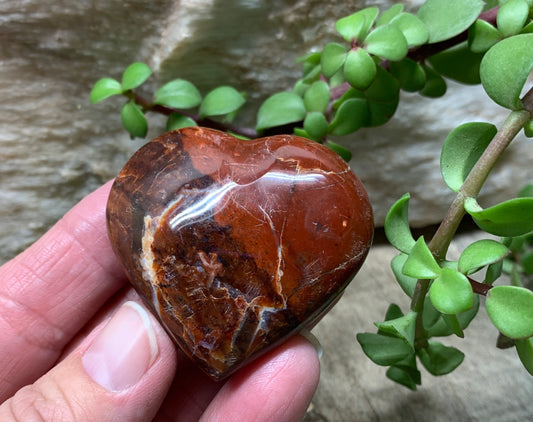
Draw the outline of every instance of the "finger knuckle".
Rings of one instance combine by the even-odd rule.
[[[6,422],[55,422],[70,421],[75,422],[80,420],[78,412],[76,412],[73,404],[64,390],[59,384],[52,382],[48,382],[45,389],[39,387],[34,384],[23,387],[8,401]]]

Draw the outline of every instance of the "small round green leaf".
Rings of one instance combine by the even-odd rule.
[[[467,42],[465,42],[434,55],[428,60],[434,70],[442,76],[452,79],[461,83],[472,85],[476,85],[480,83],[479,70],[483,54],[479,53],[473,53],[469,48]]]
[[[305,106],[302,98],[294,93],[288,92],[281,92],[273,95],[266,99],[259,109],[257,117],[257,123],[256,130],[262,130],[268,128],[274,127],[296,122],[303,120],[306,114]]]
[[[425,302],[424,313],[427,305],[434,309],[438,316],[437,320],[431,325],[423,324],[428,330],[428,337],[443,337],[453,335],[454,331],[450,324],[443,319],[444,315],[437,311],[433,306],[429,297],[427,297],[428,301]],[[459,326],[459,330],[465,330],[477,314],[479,310],[480,302],[479,295],[474,295],[474,305],[471,309],[456,315]]]
[[[430,341],[428,347],[418,351],[418,355],[422,364],[431,374],[436,376],[445,375],[456,369],[463,361],[465,356],[461,351],[453,347],[446,346],[438,342]]]
[[[393,319],[382,322],[374,323],[380,331],[394,336],[402,339],[414,348],[414,343],[416,323],[417,313],[409,311],[406,315]]]
[[[485,278],[483,282],[486,284],[491,285],[501,276],[503,269],[503,261],[499,261],[488,266],[486,271]]]
[[[426,75],[424,70],[420,64],[408,58],[406,58],[401,61],[395,62],[390,62],[389,68],[391,73],[399,82],[401,89],[408,92],[415,92],[423,89],[426,83]]]
[[[320,53],[318,52],[312,52],[302,55],[296,59],[296,63],[308,63],[314,66],[320,63]]]
[[[400,369],[411,379],[413,383],[417,385],[421,385],[421,374],[417,367],[416,355],[413,353],[403,360],[393,365],[390,369]],[[390,377],[390,373],[386,376],[394,380],[394,379]]]
[[[392,365],[406,358],[412,354],[412,347],[405,341],[399,338],[387,336],[379,334],[369,333],[358,333],[356,337],[366,355],[377,365],[386,366]]]
[[[519,357],[523,365],[530,375],[533,375],[533,338],[529,338],[527,339],[519,339],[515,340],[515,346]]]
[[[533,253],[525,253],[521,258],[521,262],[523,269],[524,272],[528,274],[533,274]]]
[[[429,30],[429,43],[434,43],[454,37],[469,28],[471,24],[475,21],[483,9],[484,3],[482,0],[427,0],[419,9],[417,15]]]
[[[441,269],[425,242],[423,237],[420,237],[414,244],[404,265],[403,269],[403,273],[408,276],[418,279],[433,279],[438,277],[441,272]]]
[[[500,6],[497,16],[497,27],[503,37],[508,37],[519,33],[525,24],[529,14],[529,4],[524,0],[508,0]]]
[[[245,102],[245,97],[234,88],[229,86],[222,86],[214,89],[207,94],[201,103],[199,111],[200,118],[208,116],[219,116],[231,113],[239,109]]]
[[[417,283],[417,279],[407,276],[403,272],[403,268],[408,257],[408,255],[401,253],[393,258],[391,261],[391,268],[396,279],[398,283],[404,292],[407,296],[412,297]],[[424,312],[426,309],[424,307]]]
[[[442,314],[436,310],[431,301],[428,294],[424,299],[424,305],[422,317],[423,326],[427,329],[431,329],[439,323],[442,319]],[[446,335],[451,335],[451,332]]]
[[[437,98],[443,96],[446,92],[447,88],[446,83],[441,75],[433,69],[427,65],[423,64],[422,66],[425,72],[426,78],[426,83],[424,87],[420,92],[421,95],[432,98]]]
[[[334,24],[339,34],[348,42],[355,40],[361,37],[363,33],[363,29],[365,22],[365,18],[362,14],[356,13],[340,19]]]
[[[292,91],[294,93],[303,98],[305,94],[311,85],[307,82],[302,79],[299,79],[295,84]]]
[[[502,244],[504,244],[514,253],[521,253],[523,250],[525,241],[525,237],[523,236],[518,236],[520,237],[506,238],[502,239]]]
[[[533,336],[533,292],[525,288],[513,286],[496,286],[489,290],[486,300],[486,309],[489,317],[498,330],[503,334],[512,339],[521,339]]]
[[[404,11],[404,6],[402,3],[398,3],[393,5],[388,9],[382,13],[379,17],[376,22],[376,26],[380,26],[388,24],[392,19]]]
[[[399,29],[403,34],[407,42],[408,47],[412,47],[421,45],[427,42],[429,35],[428,31],[423,22],[419,18],[412,14],[408,13],[402,13],[394,17],[389,23]]]
[[[502,39],[500,32],[492,25],[486,21],[479,19],[470,27],[468,37],[468,45],[471,51],[475,53],[484,53],[495,44]]]
[[[521,93],[533,67],[533,34],[521,34],[503,40],[496,44],[486,53],[481,62],[480,71],[481,82],[488,95],[498,104],[506,108],[513,110],[519,110],[523,108],[520,98]]]
[[[457,314],[471,309],[474,304],[474,298],[472,288],[468,280],[465,275],[457,271],[447,268],[443,268],[440,274],[433,282],[429,290],[429,296],[435,308],[440,312],[444,314]]]
[[[329,87],[327,83],[323,81],[315,81],[305,92],[304,97],[304,104],[307,111],[312,111],[325,112],[329,104],[330,98],[330,91]]]
[[[440,160],[441,171],[443,179],[449,188],[455,192],[458,192],[472,168],[476,163],[497,132],[497,128],[492,124],[481,122],[474,122],[461,125],[453,130],[447,137],[443,145]]]
[[[355,40],[363,39],[369,31],[379,13],[379,9],[376,7],[368,7],[346,17],[340,19],[336,22],[335,26],[340,35],[348,42]]]
[[[524,26],[524,28],[519,32],[524,34],[527,33],[533,33],[533,21],[530,22]]]
[[[520,236],[533,231],[533,197],[524,197],[520,198],[515,198],[498,204],[484,210],[474,198],[466,198],[464,206],[467,213],[471,215],[477,225],[483,230],[496,236],[509,237]]]
[[[533,119],[527,122],[524,127],[524,133],[526,137],[533,138]]]
[[[93,104],[97,103],[111,96],[123,93],[122,92],[122,88],[120,83],[116,80],[112,78],[102,78],[96,82],[90,93],[90,102]]]
[[[412,376],[410,372],[401,367],[395,365],[388,368],[386,372],[386,377],[395,382],[408,388],[413,391],[416,391],[419,384],[414,381]]]
[[[370,86],[364,93],[365,96],[369,101],[384,104],[390,104],[395,108],[398,102],[400,86],[397,80],[388,72],[380,66],[377,66],[376,76],[373,82]]]
[[[319,52],[313,52],[297,59],[296,62],[299,63],[303,63],[303,74],[306,75],[314,70],[316,66],[320,64],[321,57],[321,53]]]
[[[405,254],[409,254],[415,243],[415,242],[410,229],[408,217],[408,208],[410,196],[408,192],[393,204],[388,213],[385,220],[384,227],[385,234],[389,242],[397,249]]]
[[[323,138],[327,134],[328,130],[328,123],[323,113],[318,111],[308,112],[304,121],[304,130],[309,134],[312,139],[319,140]]]
[[[369,101],[368,106],[369,113],[370,117],[368,122],[367,127],[373,127],[380,126],[386,123],[394,114],[397,108],[397,103],[384,103]]]
[[[332,77],[342,66],[346,58],[347,51],[346,47],[340,44],[336,43],[328,43],[324,48],[322,52],[320,65],[321,63],[322,72],[325,77],[328,78]]]
[[[407,41],[401,30],[389,23],[388,25],[380,26],[374,29],[365,39],[365,48],[370,53],[388,60],[397,61],[402,59],[407,55],[408,49]]]
[[[342,103],[336,113],[332,122],[330,123],[328,131],[333,135],[342,136],[354,132],[366,124],[368,117],[368,112],[367,103],[364,99],[356,98],[346,100]]]
[[[518,196],[521,197],[533,197],[533,184],[530,183],[522,187],[519,192]]]
[[[140,107],[132,101],[125,104],[122,108],[121,113],[121,117],[122,123],[125,129],[130,133],[132,137],[138,137],[142,138],[146,136],[147,132],[147,123],[146,118]]]
[[[375,80],[364,93],[368,101],[369,118],[367,126],[379,126],[387,122],[394,114],[397,108],[399,100],[399,83],[392,75],[380,66],[378,66]]]
[[[352,154],[350,150],[339,144],[332,141],[329,141],[326,143],[326,147],[338,154],[344,161],[348,162],[351,160]]]
[[[398,364],[389,367],[385,374],[387,378],[396,383],[408,388],[413,391],[417,391],[417,386],[421,384],[421,374],[416,367],[408,367]]]
[[[311,83],[319,79],[321,75],[322,70],[321,65],[317,65],[305,72],[303,77],[303,81],[307,83]]]
[[[139,86],[147,80],[152,73],[152,70],[145,64],[140,62],[136,62],[128,66],[123,73],[122,78],[122,90],[125,91],[133,89]]]
[[[294,135],[309,139],[312,139],[311,135],[310,135],[302,128],[296,127],[293,129],[293,133]]]
[[[357,98],[355,99],[360,99],[364,100],[365,99],[365,95],[366,94],[361,91],[349,87],[340,98],[333,103],[333,109],[336,110],[347,100]]]
[[[499,261],[509,254],[509,249],[501,243],[490,239],[482,239],[467,246],[461,254],[458,263],[458,268],[460,272],[466,275],[477,271],[483,267]]]
[[[474,304],[472,308],[468,310],[457,315],[461,329],[465,329],[469,326],[470,322],[474,319],[477,314],[479,310],[480,304],[480,299],[479,295],[475,295],[474,298]]]
[[[175,79],[165,84],[156,91],[154,95],[154,103],[157,104],[180,109],[189,109],[197,106],[201,103],[202,98],[197,88],[191,83],[182,79]]]
[[[344,77],[344,73],[342,68],[339,68],[336,73],[329,78],[329,84],[330,88],[338,87],[339,86],[346,82]]]
[[[458,319],[456,314],[442,314],[442,319],[447,326],[451,332],[451,334],[455,334],[457,336],[461,338],[464,338],[464,332],[461,327]]]
[[[523,275],[518,267],[518,265],[512,265],[509,273],[510,277],[510,281],[512,286],[522,287],[524,283]]]
[[[366,89],[373,81],[376,75],[376,64],[368,52],[361,48],[357,48],[348,52],[344,66],[344,74],[346,79],[354,88],[362,90]]]
[[[400,308],[397,304],[393,303],[392,302],[387,309],[385,317],[385,321],[390,321],[394,319],[402,317],[404,315]],[[379,334],[379,329],[378,332]]]
[[[167,120],[167,124],[166,127],[167,131],[170,131],[187,127],[197,126],[197,124],[192,118],[176,113],[172,113]]]
[[[383,125],[388,122],[393,115],[397,108],[397,104],[386,103],[382,103],[369,101],[368,106],[370,117],[370,123],[366,126],[372,127],[379,126]]]

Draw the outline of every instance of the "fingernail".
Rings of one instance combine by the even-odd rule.
[[[317,353],[319,360],[322,358],[323,353],[323,349],[321,344],[316,336],[309,330],[305,328],[304,328],[300,330],[299,334],[301,335],[308,340],[315,349]]]
[[[157,341],[153,327],[147,312],[138,304],[132,301],[124,303],[121,307],[97,336],[82,357],[82,363],[89,376],[96,382],[108,390],[116,392],[124,390],[136,384],[143,376],[153,363],[158,353]]]

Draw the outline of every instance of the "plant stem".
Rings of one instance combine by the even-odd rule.
[[[469,277],[467,277],[467,278],[470,283],[472,287],[473,292],[480,295],[486,296],[489,291],[493,286],[487,284],[481,283]]]
[[[186,110],[178,109],[157,104],[152,103],[147,99],[132,91],[130,91],[123,94],[131,99],[145,110],[154,112],[168,116],[174,113],[177,113],[191,118],[197,122],[199,126],[209,127],[209,128],[232,132],[249,138],[256,138],[259,136],[257,131],[252,128],[238,126],[227,122],[220,122],[207,118],[200,119],[199,116]]]
[[[431,252],[439,262],[444,260],[451,241],[465,213],[464,204],[465,199],[469,197],[476,198],[488,176],[499,158],[514,138],[533,115],[530,110],[533,110],[533,87],[523,99],[523,103],[527,110],[515,111],[511,112],[497,133],[469,173],[447,213],[428,245]],[[416,330],[415,341],[418,347],[424,347],[427,342],[423,325],[422,316],[425,298],[429,288],[430,280],[418,280],[411,302],[411,310],[417,312]]]
[[[469,197],[473,198],[477,197],[485,181],[499,158],[514,138],[531,117],[529,112],[523,110],[511,112],[497,133],[474,166],[465,180],[459,191],[457,196],[451,205],[447,213],[428,246],[434,255],[436,259],[440,261],[444,259],[450,243],[465,213],[464,208],[464,200]]]

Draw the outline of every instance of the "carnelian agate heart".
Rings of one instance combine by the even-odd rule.
[[[340,294],[365,259],[373,236],[372,210],[364,187],[343,160],[322,145],[296,136],[274,136],[253,141],[244,141],[219,131],[202,128],[188,128],[162,135],[142,147],[127,163],[113,184],[107,207],[108,232],[115,251],[122,262],[132,283],[180,347],[214,379],[222,379],[263,351],[316,320]]]

